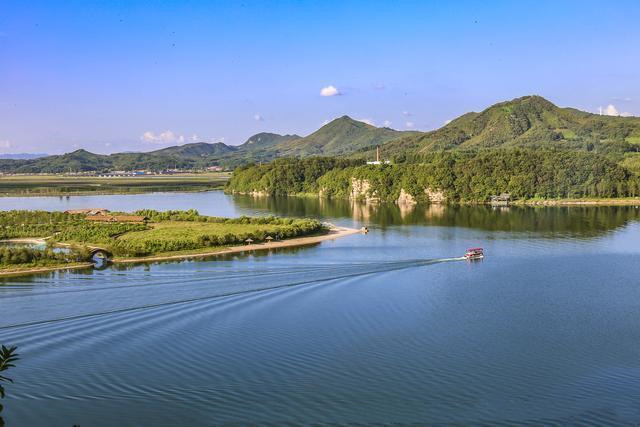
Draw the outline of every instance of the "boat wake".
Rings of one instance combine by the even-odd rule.
[[[421,259],[375,262],[371,261],[322,265],[279,266],[268,268],[262,266],[239,269],[236,263],[232,268],[219,268],[200,270],[155,272],[151,270],[142,275],[133,270],[125,273],[107,270],[99,273],[106,276],[102,286],[92,286],[94,279],[87,283],[62,275],[43,287],[19,285],[0,288],[0,299],[9,310],[3,317],[4,322],[0,323],[0,330],[32,326],[49,323],[153,309],[175,305],[181,305],[242,295],[341,280],[374,274],[380,274],[397,270],[464,260],[464,256],[455,258]],[[32,311],[32,307],[39,306],[38,299],[44,300],[49,308],[46,312]]]

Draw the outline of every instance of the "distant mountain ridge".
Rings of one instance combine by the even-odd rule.
[[[252,162],[266,162],[283,157],[340,156],[373,159],[375,147],[380,146],[383,157],[400,161],[410,156],[421,156],[433,152],[457,150],[471,151],[513,147],[591,151],[613,157],[629,169],[640,172],[640,118],[603,116],[569,108],[561,108],[539,96],[531,95],[495,104],[480,112],[468,112],[440,128],[431,132],[401,131],[376,127],[346,116],[339,117],[307,136],[283,135],[265,132],[254,135],[238,146],[230,146],[220,142],[213,144],[200,142],[164,148],[144,153],[117,153],[102,156],[81,149],[68,154],[30,159],[0,159],[0,172],[19,173],[52,173],[86,171],[190,169],[219,165],[230,168]]]
[[[69,153],[35,159],[19,160],[0,160],[0,172],[21,173],[56,173],[88,171],[139,170],[190,169],[218,165],[233,167],[240,164],[259,161],[269,161],[279,157],[290,156],[306,157],[319,155],[330,156],[352,153],[359,150],[373,147],[410,133],[375,127],[342,115],[305,138],[297,135],[282,135],[264,132],[254,135],[239,146],[230,146],[220,142],[212,144],[201,142],[169,147],[149,152],[130,152],[107,155],[95,154],[82,149]]]
[[[5,154],[0,154],[0,160],[3,159],[10,159],[17,160],[32,159],[49,156],[49,154],[41,153],[10,153]]]

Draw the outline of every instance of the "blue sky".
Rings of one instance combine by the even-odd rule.
[[[82,147],[95,152],[150,150],[191,140],[238,144],[260,131],[307,135],[329,120],[344,114],[394,128],[428,130],[442,126],[445,121],[472,110],[479,111],[493,103],[529,94],[539,94],[558,104],[595,112],[610,105],[609,112],[640,114],[640,2],[636,1],[268,1],[35,1],[0,0],[0,152],[36,152],[59,153]],[[336,96],[321,96],[322,88],[335,87]]]

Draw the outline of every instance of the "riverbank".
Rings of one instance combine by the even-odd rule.
[[[517,200],[511,203],[512,205],[535,206],[586,206],[590,205],[597,206],[640,206],[640,198],[635,197],[633,198],[607,198],[599,199],[595,198],[581,199],[541,199]]]
[[[66,196],[95,195],[128,194],[141,194],[157,192],[192,192],[218,190],[223,188],[230,175],[226,173],[204,173],[200,174],[150,175],[133,177],[129,176],[110,177],[106,176],[75,176],[53,175],[12,175],[0,176],[0,197]]]
[[[355,234],[361,233],[361,230],[357,229],[342,227],[338,227],[334,225],[330,225],[328,234],[295,238],[267,243],[251,244],[222,248],[212,251],[210,250],[202,252],[190,252],[174,255],[163,255],[146,257],[126,258],[116,258],[111,261],[114,263],[128,264],[173,260],[190,259],[215,256],[246,252],[268,250],[281,248],[307,246]]]
[[[9,277],[24,276],[66,270],[73,270],[93,268],[94,264],[89,262],[84,263],[64,264],[57,265],[38,267],[28,267],[7,269],[0,270],[0,278],[5,277]]]

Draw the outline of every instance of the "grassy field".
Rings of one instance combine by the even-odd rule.
[[[23,196],[101,194],[131,194],[164,191],[201,191],[222,188],[229,178],[229,173],[219,173],[193,174],[184,174],[153,176],[127,177],[89,177],[54,175],[16,175],[0,176],[0,196]]]
[[[292,237],[291,226],[287,225],[267,224],[244,224],[189,222],[184,221],[168,221],[150,224],[150,230],[129,232],[117,238],[119,246],[127,248],[143,248],[147,255],[165,255],[183,253],[191,253],[205,250],[210,251],[224,248],[230,245],[243,244],[246,239],[250,239],[256,242],[264,242],[267,236],[277,239],[288,237]],[[308,235],[313,233],[301,232],[294,235]]]

